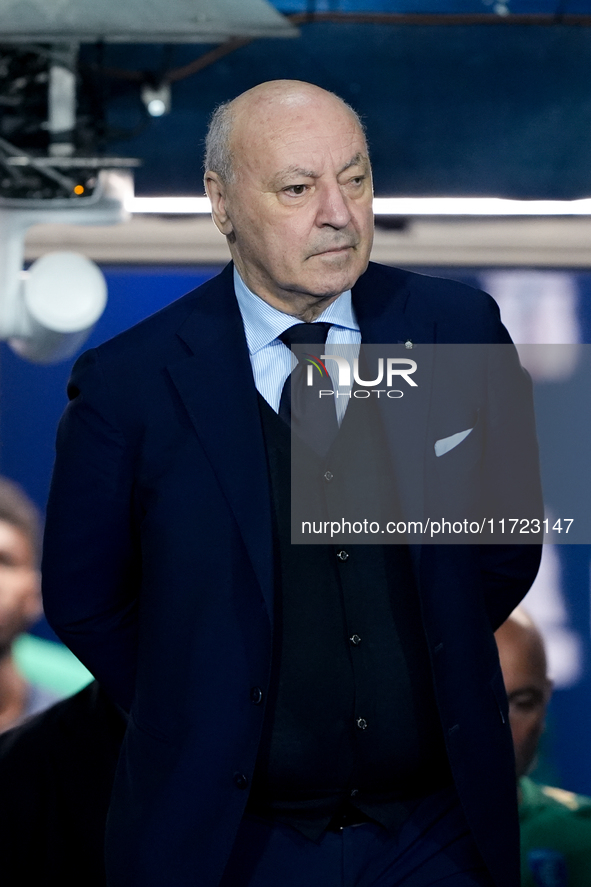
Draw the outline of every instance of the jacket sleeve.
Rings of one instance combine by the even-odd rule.
[[[78,360],[73,370],[68,389],[69,402],[58,429],[55,464],[48,504],[44,544],[43,567],[44,606],[48,621],[62,640],[98,679],[111,697],[125,709],[129,709],[133,697],[137,644],[137,595],[140,579],[140,560],[133,513],[134,462],[131,448],[114,414],[114,398],[107,388],[96,351],[88,351]]]
[[[436,350],[437,366],[431,404],[438,431],[434,436],[440,438],[458,430],[471,428],[471,434],[453,449],[439,457],[429,450],[433,474],[428,476],[429,513],[453,520],[452,515],[477,521],[481,532],[456,540],[467,544],[478,561],[485,612],[494,630],[507,618],[529,589],[536,576],[541,554],[542,534],[533,532],[537,520],[544,517],[532,384],[507,331],[501,322],[498,306],[488,295],[473,292],[464,305],[465,323],[459,324],[457,305],[451,315],[458,322],[460,344],[448,345],[455,333],[451,320],[445,315]],[[447,544],[454,541],[448,534]]]
[[[490,544],[482,546],[482,572],[484,583],[486,608],[494,631],[505,620],[531,587],[538,570],[542,549],[542,532],[533,533],[534,519],[542,521],[544,513],[532,386],[529,374],[520,366],[517,354],[508,346],[501,346],[501,361],[497,357],[493,378],[506,376],[500,387],[503,396],[494,398],[493,421],[498,427],[497,435],[503,440],[491,446],[488,486],[484,504],[485,512],[495,520],[495,533],[489,537],[489,543],[496,541],[509,544]],[[492,351],[497,355],[500,350],[493,345]],[[501,526],[506,531],[498,536]],[[490,439],[494,441],[495,437],[491,432]],[[499,400],[504,402],[499,408]]]
[[[542,546],[537,544],[529,545],[492,545],[482,546],[481,565],[487,614],[494,632],[509,616],[529,590],[536,576],[541,558]]]

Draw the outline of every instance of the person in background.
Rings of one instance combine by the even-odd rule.
[[[39,883],[55,883],[63,887],[103,887],[105,880],[103,856],[104,832],[110,793],[126,719],[94,681],[64,700],[61,696],[88,681],[80,664],[68,653],[73,662],[63,661],[67,652],[53,642],[23,637],[23,633],[41,614],[40,571],[40,519],[37,509],[17,484],[0,477],[0,734],[0,852],[3,887],[9,887]],[[62,694],[27,680],[20,671],[24,666],[27,671],[50,672],[61,679]],[[35,649],[23,655],[20,643],[36,640]]]
[[[60,697],[44,687],[28,682],[18,668],[14,653],[15,642],[39,617],[42,611],[39,564],[40,550],[40,519],[36,508],[18,485],[7,479],[0,477],[0,733],[17,724],[25,718],[46,708]]]
[[[526,775],[532,768],[545,721],[547,707],[552,691],[552,683],[548,677],[546,655],[542,636],[529,616],[522,608],[517,608],[495,634],[509,705],[509,717],[514,744],[518,784],[522,866],[522,887],[589,887],[591,883],[591,799],[562,789],[538,784]]]

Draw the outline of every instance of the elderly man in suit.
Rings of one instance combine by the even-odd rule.
[[[371,172],[364,132],[354,111],[333,94],[298,81],[273,81],[255,87],[215,111],[208,137],[205,180],[215,223],[227,239],[234,262],[217,277],[124,334],[79,358],[70,380],[68,407],[62,421],[47,519],[44,570],[46,612],[58,632],[129,716],[109,813],[106,856],[109,887],[344,887],[345,883],[381,887],[516,887],[519,878],[517,818],[511,739],[493,632],[526,592],[538,568],[537,546],[291,545],[289,525],[290,418],[295,420],[290,343],[322,343],[511,343],[492,299],[466,287],[368,263],[373,233]],[[327,484],[335,478],[331,466],[359,421],[355,398],[336,402],[336,435],[316,457]],[[483,379],[473,408],[480,428],[496,422],[489,379]],[[458,470],[478,452],[476,431],[438,461]],[[439,427],[426,421],[434,440],[451,440],[462,428]],[[432,477],[431,455],[422,477]]]

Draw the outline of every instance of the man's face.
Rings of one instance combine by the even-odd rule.
[[[365,140],[355,120],[345,107],[332,96],[320,93],[319,97],[306,101],[269,102],[249,112],[248,108],[238,109],[231,143],[234,161],[234,177],[230,184],[222,185],[223,193],[217,218],[214,200],[214,217],[219,228],[227,235],[236,267],[248,286],[258,295],[278,307],[297,305],[300,297],[319,299],[336,296],[353,285],[367,267],[373,236],[372,188],[371,173]]]
[[[27,628],[41,613],[41,606],[39,586],[39,574],[36,568],[34,554],[30,541],[22,531],[7,522],[0,521],[0,654],[6,651],[17,636]]]
[[[547,677],[545,657],[539,638],[520,625],[513,625],[506,623],[497,633],[497,642],[504,681],[509,703],[509,716],[515,752],[517,777],[521,777],[527,772],[534,759],[539,741],[543,730],[547,704],[551,694],[551,683]]]

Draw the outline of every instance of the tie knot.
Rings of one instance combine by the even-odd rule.
[[[317,322],[315,323],[298,323],[290,327],[282,333],[279,337],[287,347],[303,344],[325,344],[331,324],[324,322]]]

